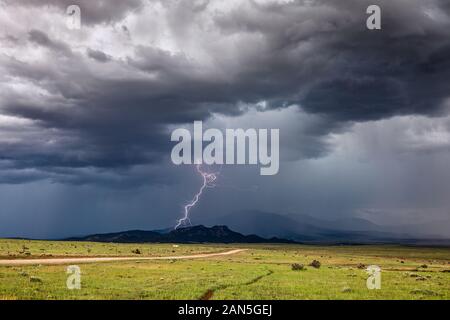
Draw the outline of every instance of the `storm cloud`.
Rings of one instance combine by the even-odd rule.
[[[272,127],[281,129],[281,156],[291,170],[297,161],[324,161],[342,148],[346,137],[358,128],[371,137],[375,135],[372,124],[393,121],[392,132],[415,132],[415,135],[399,135],[390,143],[392,156],[399,153],[449,152],[448,135],[450,129],[446,120],[450,106],[450,6],[444,0],[358,0],[334,1],[328,0],[172,1],[120,0],[98,1],[9,0],[1,2],[0,29],[0,183],[7,186],[42,181],[67,185],[94,185],[127,189],[174,184],[181,176],[169,167],[170,129],[179,126],[187,126],[195,120],[203,120],[211,127]],[[368,30],[366,8],[376,2],[382,9],[382,30]],[[66,7],[77,3],[81,9],[81,30],[70,30],[66,25]],[[405,125],[400,119],[420,119]],[[362,144],[352,144],[353,148],[362,148]]]

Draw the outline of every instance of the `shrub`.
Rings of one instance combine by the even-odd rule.
[[[306,270],[306,269],[303,264],[301,264],[295,263],[291,265],[291,269],[294,271],[301,271]]]
[[[31,276],[30,278],[30,282],[41,283],[42,283],[42,279],[40,278],[35,276]]]
[[[311,266],[317,269],[320,268],[321,264],[318,260],[314,260],[308,265]]]

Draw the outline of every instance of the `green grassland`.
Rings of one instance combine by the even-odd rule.
[[[16,240],[8,240],[0,239],[0,259],[19,259],[24,258],[28,259],[37,258],[76,257],[100,257],[131,256],[135,255],[141,257],[146,256],[163,256],[186,255],[204,253],[210,253],[223,251],[223,248],[205,245],[181,245],[176,248],[171,244],[123,244],[105,243],[83,242],[55,241]],[[140,254],[136,255],[135,250],[139,249]]]
[[[0,259],[9,259],[94,256],[167,256],[228,251],[232,248],[245,248],[249,250],[232,255],[187,260],[126,261],[80,264],[82,275],[82,290],[67,290],[66,285],[66,265],[0,266],[0,299],[446,299],[450,299],[450,271],[450,248],[432,248],[389,246],[325,246],[249,244],[219,245],[180,245],[176,248],[171,244],[110,244],[79,242],[60,242],[13,240],[0,240]],[[381,290],[368,290],[366,286],[367,274],[363,266],[378,265],[382,270]],[[291,267],[293,263],[303,264],[307,270],[294,271]],[[321,262],[320,268],[307,266],[313,259]],[[132,253],[139,248],[140,254]]]

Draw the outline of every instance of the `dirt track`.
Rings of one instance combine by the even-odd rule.
[[[69,264],[104,262],[127,261],[157,260],[172,260],[189,259],[206,258],[219,256],[223,256],[235,254],[247,250],[245,249],[235,249],[229,251],[216,253],[200,254],[181,256],[150,257],[96,257],[74,258],[60,258],[38,259],[20,259],[0,260],[0,266],[11,266],[34,265],[39,265],[37,264],[46,265]]]

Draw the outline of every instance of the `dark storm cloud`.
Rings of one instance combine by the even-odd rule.
[[[440,109],[441,104],[449,95],[449,68],[450,20],[448,7],[443,7],[442,3],[414,1],[377,1],[383,10],[382,31],[368,31],[365,26],[366,15],[362,14],[373,1],[359,1],[334,2],[326,1],[314,1],[312,6],[299,6],[299,0],[283,6],[273,5],[248,6],[218,19],[224,30],[231,33],[244,32],[263,35],[267,39],[266,54],[257,58],[261,65],[258,69],[260,77],[276,87],[281,86],[289,92],[278,89],[284,99],[288,97],[300,103],[307,111],[327,114],[341,120],[374,120],[399,114],[432,113]],[[435,10],[448,19],[434,20],[431,13],[427,16],[427,10]]]
[[[87,52],[88,56],[91,58],[100,62],[107,62],[112,58],[103,52],[98,50],[96,50],[88,49]]]
[[[43,32],[38,30],[31,30],[29,33],[29,40],[41,46],[46,47],[53,50],[60,51],[70,51],[68,47],[69,46],[67,46],[60,42],[56,42],[49,39],[47,35]]]
[[[82,177],[77,169],[90,167],[104,169],[125,168],[162,161],[170,149],[167,126],[208,119],[212,114],[239,115],[246,112],[240,105],[266,101],[267,109],[275,109],[297,104],[308,113],[320,115],[322,120],[305,129],[302,146],[306,148],[301,157],[316,157],[325,155],[329,147],[321,141],[328,133],[341,130],[350,122],[382,119],[401,114],[437,114],[450,93],[450,21],[448,5],[443,1],[376,1],[382,8],[382,31],[370,31],[365,28],[366,7],[374,1],[315,1],[294,1],[282,4],[275,2],[247,1],[232,9],[217,10],[212,2],[171,1],[153,2],[164,7],[165,14],[153,19],[164,19],[158,32],[164,33],[179,46],[173,50],[142,42],[130,43],[131,50],[123,54],[111,47],[96,48],[74,36],[69,41],[62,33],[35,28],[21,36],[17,45],[32,56],[39,49],[33,62],[7,53],[1,57],[2,85],[17,83],[28,85],[29,90],[18,90],[15,86],[1,89],[1,115],[32,121],[34,130],[18,141],[5,143],[0,141],[1,157],[23,170],[41,168],[58,179],[57,169],[73,170],[73,177]],[[97,24],[122,21],[130,12],[142,13],[140,1],[78,1],[90,34],[96,32]],[[10,14],[14,15],[17,8],[29,7],[45,11],[48,4],[63,9],[73,1],[24,1],[9,2]],[[126,26],[131,39],[142,37],[142,31]],[[200,50],[201,55],[193,57]]]

